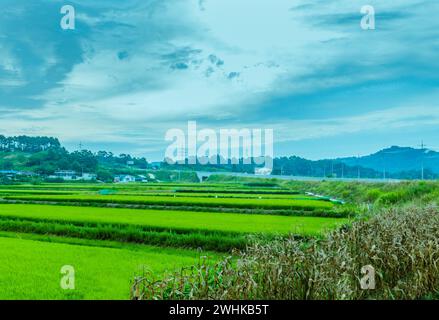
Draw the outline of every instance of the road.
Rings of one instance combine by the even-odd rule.
[[[342,181],[351,182],[356,181],[372,183],[376,182],[397,183],[401,182],[404,180],[390,179],[367,179],[359,178],[361,179],[355,178],[335,178],[313,177],[299,176],[277,175],[260,175],[244,173],[228,172],[218,172],[200,171],[196,171],[197,175],[201,182],[203,177],[208,177],[212,175],[223,175],[240,177],[259,178],[266,178],[270,179],[271,178],[285,180],[308,181]]]

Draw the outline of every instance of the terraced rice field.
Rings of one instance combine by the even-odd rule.
[[[331,217],[332,213],[340,210],[341,205],[304,195],[288,189],[252,187],[235,184],[129,184],[125,185],[65,184],[0,186],[0,244],[2,251],[0,258],[0,299],[125,299],[129,297],[130,282],[135,274],[146,268],[157,274],[186,265],[191,265],[200,254],[210,256],[214,260],[237,249],[244,249],[254,236],[263,241],[268,241],[274,237],[281,237],[291,233],[301,237],[322,237],[326,231],[350,222],[345,218]],[[65,264],[74,266],[76,271],[76,289],[67,291],[60,288],[60,268]],[[322,212],[329,216],[321,217]]]
[[[98,195],[34,195],[18,196],[4,196],[4,199],[9,200],[49,201],[57,202],[92,203],[108,203],[131,204],[156,205],[175,206],[221,207],[230,208],[249,208],[272,209],[299,209],[310,210],[323,208],[328,209],[333,207],[333,203],[317,200],[285,199],[278,199],[274,201],[271,199],[261,199],[223,198],[185,197],[162,196],[158,197],[149,195],[139,196]]]

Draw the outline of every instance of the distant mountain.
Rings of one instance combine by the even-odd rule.
[[[340,161],[333,159],[320,160],[314,161],[295,156],[288,157],[275,158],[273,172],[274,175],[286,175],[303,176],[316,177],[339,178],[355,178],[359,177],[366,178],[382,178],[382,173],[376,170],[356,165],[348,165]]]
[[[409,180],[416,179],[439,179],[439,153],[434,151],[393,146],[370,155],[358,158],[354,157],[342,158],[334,159],[310,160],[295,156],[273,158],[273,162],[272,175],[300,176],[334,178],[359,178],[382,179],[405,179]],[[230,163],[230,160],[223,164],[212,165],[199,163],[192,165],[188,163],[171,165],[164,163],[162,168],[177,170],[214,171],[241,172],[254,173],[259,166],[254,163],[251,159],[239,159],[236,164]],[[422,175],[422,164],[424,164],[424,169]]]
[[[356,157],[340,158],[335,160],[350,166],[359,166],[376,170],[377,171],[385,171],[392,173],[415,171],[420,171],[423,163],[424,169],[439,174],[439,152],[426,149],[417,149],[406,147],[393,146],[370,155],[358,158]]]

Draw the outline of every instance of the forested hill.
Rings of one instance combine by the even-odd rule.
[[[148,164],[145,158],[136,158],[126,154],[122,154],[117,156],[110,152],[102,151],[94,153],[87,150],[82,150],[71,152],[68,151],[62,146],[57,138],[47,137],[30,137],[26,136],[10,137],[6,137],[0,134],[0,171],[14,170],[32,172],[44,175],[50,175],[59,170],[71,170],[77,172],[97,173],[105,180],[110,180],[113,173],[120,169],[132,168],[145,169]]]
[[[364,156],[359,158],[355,157],[337,159],[337,161],[342,162],[347,165],[353,166],[357,165],[379,171],[385,170],[390,173],[394,173],[406,171],[420,171],[422,167],[439,175],[439,152],[427,149],[418,149],[407,147],[392,146],[370,155]]]

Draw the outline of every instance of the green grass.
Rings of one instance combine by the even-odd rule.
[[[129,299],[130,282],[134,274],[141,272],[145,268],[157,273],[163,272],[194,263],[199,255],[196,251],[156,248],[145,248],[141,250],[136,250],[55,243],[0,237],[0,299]],[[74,265],[76,277],[75,281],[76,289],[65,291],[60,288],[61,275],[60,270],[63,265]]]
[[[295,194],[288,195],[282,194],[240,194],[219,192],[215,193],[191,193],[169,192],[163,192],[161,193],[143,193],[143,195],[152,196],[156,197],[159,196],[166,196],[192,198],[229,198],[252,199],[278,199],[301,200],[323,201],[314,197],[310,196]],[[130,193],[118,192],[117,195],[127,195],[131,196],[135,195],[139,196],[139,193]]]
[[[347,219],[335,218],[305,217],[265,215],[219,213],[176,211],[123,209],[103,208],[36,205],[8,205],[0,205],[0,217],[8,217],[31,218],[76,222],[86,222],[108,224],[123,224],[176,229],[250,233],[276,233],[285,234],[290,232],[303,235],[320,235],[325,229],[333,228],[348,221]]]
[[[185,193],[206,193],[219,192],[233,194],[273,194],[288,195],[292,195],[299,194],[299,192],[293,190],[285,189],[261,188],[239,187],[239,188],[235,186],[234,188],[220,188],[216,187],[212,188],[211,187],[199,188],[179,188],[175,189],[176,192]]]
[[[157,191],[187,193],[217,193],[240,194],[278,194],[293,195],[299,193],[295,190],[284,188],[272,188],[248,186],[242,183],[225,183],[221,184],[203,183],[147,183],[111,184],[89,183],[43,183],[34,185],[30,184],[4,185],[0,185],[0,190],[4,189],[30,191],[44,190],[48,191],[89,192],[96,192],[100,190],[105,189],[123,193],[145,193]]]
[[[7,195],[23,195],[21,194],[30,195],[70,195],[76,193],[74,192],[65,191],[57,190],[41,190],[21,189],[0,189],[0,196]]]
[[[333,203],[317,200],[276,199],[252,199],[230,198],[207,198],[185,197],[165,197],[143,196],[93,195],[23,195],[21,196],[4,196],[4,199],[11,200],[43,201],[64,202],[87,203],[110,203],[133,204],[152,205],[175,206],[196,206],[209,208],[210,207],[241,208],[286,209],[294,210],[297,209],[309,210],[318,209],[330,209],[334,207]]]
[[[157,253],[164,253],[187,254],[192,257],[193,256],[199,257],[200,256],[209,256],[210,259],[217,259],[224,255],[217,252],[197,249],[198,255],[194,255],[195,250],[183,250],[179,248],[164,248],[145,244],[127,243],[118,241],[85,239],[65,236],[59,236],[43,234],[24,233],[16,232],[0,231],[0,238],[9,238],[25,240],[30,240],[42,242],[57,243],[68,244],[80,246],[97,247],[129,250],[134,251]]]
[[[108,240],[117,241],[121,243],[133,243],[146,244],[167,247],[176,247],[209,250],[213,250],[219,252],[229,252],[233,249],[244,249],[249,242],[247,234],[237,234],[222,232],[213,232],[191,231],[183,232],[175,230],[168,230],[148,227],[119,225],[81,223],[75,222],[71,223],[60,221],[53,221],[33,219],[23,220],[11,218],[0,219],[0,230],[41,235],[52,235],[65,237],[92,240]],[[267,241],[274,238],[267,235],[263,237]]]
[[[186,193],[176,192],[173,190],[154,190],[140,190],[136,191],[126,190],[109,190],[105,192],[119,196],[138,196],[169,197],[204,198],[226,198],[271,199],[318,200],[322,200],[311,196],[296,194],[256,194],[236,193],[238,194],[221,192],[211,193],[200,193],[202,192]],[[75,191],[49,190],[7,189],[0,189],[0,196],[42,195],[85,195],[89,194],[98,195],[100,191],[83,191],[79,190]]]
[[[103,188],[124,189],[131,190],[154,189],[162,188],[167,189],[203,190],[208,188],[217,189],[257,190],[271,190],[275,192],[283,189],[275,188],[271,188],[253,187],[247,186],[242,183],[221,183],[217,184],[211,183],[125,183],[116,184],[112,183],[89,183],[77,182],[71,183],[65,182],[67,183],[50,183],[30,184],[0,185],[0,189],[14,187],[12,188],[29,189],[87,189],[94,190]]]

